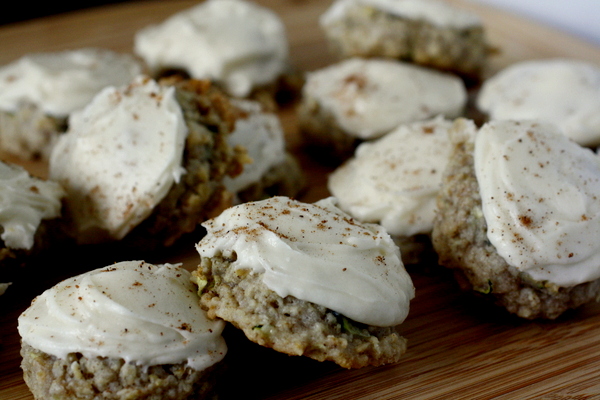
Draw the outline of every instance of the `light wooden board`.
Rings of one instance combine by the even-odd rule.
[[[444,270],[425,268],[410,270],[417,290],[408,319],[399,329],[409,342],[408,352],[400,362],[394,365],[356,370],[343,370],[333,365],[296,357],[289,357],[248,343],[237,332],[229,331],[231,363],[224,398],[265,399],[537,399],[583,399],[600,398],[600,305],[590,304],[555,321],[523,321],[492,308],[474,302],[472,298],[460,292]],[[161,21],[174,12],[191,6],[196,2],[171,0],[127,3],[0,27],[0,64],[5,64],[28,52],[51,51],[88,46],[97,46],[125,52],[131,51],[135,31],[148,24]],[[115,261],[145,256],[138,254],[120,254],[97,247],[81,249],[59,249],[27,268],[24,281],[16,282],[0,300],[0,400],[32,399],[22,379],[16,319],[33,297],[65,277]],[[501,49],[501,53],[493,59],[491,73],[518,60],[553,57],[575,57],[600,64],[600,49],[583,41],[512,15],[463,0],[451,0],[454,4],[475,11],[484,19],[492,43]],[[333,62],[317,23],[318,17],[331,2],[322,0],[263,0],[259,1],[279,13],[287,26],[293,63],[299,70],[310,71]],[[312,202],[328,195],[325,184],[329,169],[298,149],[298,154],[311,177],[311,185],[303,200]],[[193,248],[194,238],[190,238],[161,254],[148,255],[147,262],[183,262],[187,268],[194,268],[198,260]],[[294,111],[290,108],[280,114],[291,147],[296,148],[298,143]],[[45,167],[34,163],[25,163],[35,175],[45,176]]]

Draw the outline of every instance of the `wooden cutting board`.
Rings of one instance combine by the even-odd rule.
[[[237,332],[228,330],[230,366],[223,398],[266,399],[507,399],[585,399],[600,398],[600,304],[590,304],[555,321],[522,321],[499,310],[475,303],[470,296],[460,292],[446,271],[430,266],[421,266],[410,270],[418,294],[411,305],[411,313],[399,330],[409,341],[408,352],[399,363],[385,367],[343,370],[334,365],[297,357],[289,357],[249,343]],[[196,2],[169,0],[125,3],[0,27],[0,64],[5,64],[29,52],[52,51],[89,46],[105,47],[124,52],[131,52],[134,32],[148,24],[161,21],[174,12],[192,6]],[[36,295],[68,276],[116,261],[145,258],[149,262],[183,262],[187,268],[194,268],[198,260],[192,245],[196,238],[191,237],[160,254],[122,254],[102,248],[59,249],[28,266],[21,281],[15,283],[0,300],[0,400],[33,399],[22,379],[16,319]],[[503,12],[462,0],[455,0],[451,3],[478,13],[486,24],[491,42],[501,50],[493,60],[491,73],[514,62],[527,59],[555,57],[575,57],[600,64],[600,48],[564,34]],[[331,2],[322,0],[261,0],[261,4],[268,6],[279,13],[287,26],[293,63],[300,71],[311,71],[333,62],[317,23],[318,17]],[[310,188],[302,200],[312,202],[328,195],[325,183],[331,168],[320,164],[299,149],[293,108],[280,113],[291,149],[295,149],[311,177]],[[24,163],[33,173],[44,178],[46,171],[42,164]]]

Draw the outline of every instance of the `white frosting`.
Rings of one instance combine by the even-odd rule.
[[[83,49],[44,53],[35,53],[27,55],[5,66],[0,69],[0,110],[14,112],[23,103],[34,104],[47,114],[56,117],[66,117],[72,112],[83,107],[103,88],[110,85],[121,85],[129,83],[133,78],[142,72],[141,64],[130,55],[116,53],[109,50],[90,48]]]
[[[63,184],[68,194],[67,201],[68,209],[78,232],[77,238],[83,243],[111,239],[121,239],[133,228],[146,218],[184,172],[181,166],[187,130],[181,109],[175,97],[175,87],[163,86],[145,77],[139,77],[130,86],[119,88],[111,87],[104,89],[83,111],[72,114],[68,131],[60,137],[52,152],[50,159],[50,177]]]
[[[277,15],[268,9],[253,3],[241,0],[209,0],[176,14],[159,24],[148,26],[135,34],[134,51],[146,61],[151,69],[158,71],[163,68],[182,68],[194,78],[211,79],[223,84],[230,94],[242,97],[248,95],[253,88],[273,82],[286,69],[289,52],[285,27]]]
[[[348,9],[358,5],[369,6],[393,15],[404,18],[414,20],[422,20],[437,26],[464,29],[483,24],[478,16],[465,10],[450,5],[442,1],[432,0],[337,0],[321,17],[320,21],[321,25],[325,26],[345,18]]]
[[[228,136],[228,142],[232,147],[241,146],[247,150],[247,154],[253,161],[249,164],[245,164],[243,172],[239,175],[233,178],[226,176],[223,182],[226,188],[234,194],[259,181],[272,167],[284,161],[285,157],[285,139],[283,129],[277,115],[263,111],[260,103],[250,100],[234,99],[231,103],[244,112],[244,116],[237,119],[234,131]]]
[[[61,215],[61,200],[65,194],[62,188],[55,182],[42,180],[34,177],[21,167],[0,162],[0,225],[2,229],[0,237],[8,248],[19,249],[31,249],[34,244],[35,234],[42,220],[56,218]]]
[[[507,263],[527,273],[537,281],[548,281],[560,286],[568,287],[600,278],[600,249],[598,242],[600,231],[600,160],[595,153],[572,142],[551,124],[532,121],[492,121],[481,128],[475,139],[474,159],[476,176],[479,184],[484,216],[488,226],[487,234],[490,241]]]
[[[216,255],[236,253],[238,258],[232,263],[232,267],[238,269],[248,269],[262,274],[265,285],[282,297],[290,295],[300,299],[324,306],[359,322],[377,326],[393,326],[401,323],[408,314],[410,301],[414,296],[414,286],[402,263],[399,250],[390,237],[380,226],[372,224],[360,224],[338,208],[334,198],[324,199],[314,204],[307,204],[284,197],[274,197],[267,200],[242,204],[225,210],[220,216],[203,224],[207,230],[207,234],[196,246],[201,257],[212,257]]]
[[[457,117],[462,113],[467,99],[466,89],[462,80],[458,77],[411,64],[390,60],[351,58],[308,74],[303,94],[306,99],[311,99],[333,115],[339,126],[350,135],[364,139],[375,138],[387,133],[401,124],[427,119],[441,114],[450,117]]]
[[[477,107],[488,114],[491,119],[538,119],[554,123],[569,137],[581,145],[588,146],[600,145],[600,73],[600,67],[581,61],[565,59],[548,59],[521,62],[510,66],[485,81],[477,98]]]
[[[140,261],[125,261],[79,275],[63,281],[35,298],[30,307],[18,317],[18,331],[23,341],[36,349],[63,359],[70,353],[77,352],[89,358],[98,357],[122,358],[129,363],[145,366],[185,363],[197,370],[202,370],[220,361],[228,350],[221,334],[225,324],[218,320],[209,320],[206,314],[200,307],[196,287],[190,282],[190,272],[175,265],[154,265]]]
[[[383,137],[374,141],[362,143],[357,149],[354,157],[338,168],[329,176],[328,187],[332,195],[338,199],[341,208],[360,221],[379,223],[392,235],[411,236],[417,234],[427,234],[431,232],[436,208],[436,198],[451,151],[448,132],[452,125],[452,121],[440,117],[430,120],[401,126]]]

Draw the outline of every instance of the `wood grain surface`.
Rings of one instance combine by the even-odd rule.
[[[458,289],[447,272],[434,266],[420,266],[410,269],[417,293],[407,320],[399,329],[408,340],[408,351],[399,363],[383,367],[345,370],[329,363],[322,363],[299,357],[290,357],[249,343],[238,332],[228,329],[225,333],[230,340],[229,363],[222,399],[553,399],[600,399],[600,304],[589,304],[554,321],[522,321],[504,312],[478,303]],[[0,400],[33,399],[22,379],[16,319],[36,295],[68,276],[124,259],[145,259],[150,262],[182,262],[187,268],[194,269],[198,260],[192,245],[198,238],[192,236],[158,254],[125,254],[109,246],[55,249],[24,268],[20,277],[0,299]],[[192,6],[196,2],[168,0],[123,3],[0,27],[0,64],[5,64],[29,52],[62,50],[90,46],[104,47],[123,52],[131,52],[134,33],[143,26],[160,21],[176,11]],[[586,42],[506,13],[462,0],[452,0],[454,4],[472,10],[481,16],[487,28],[490,40],[501,52],[493,59],[490,73],[514,62],[527,59],[555,57],[575,57],[600,64],[600,49]],[[292,62],[300,71],[311,71],[333,62],[317,23],[318,17],[331,2],[322,0],[259,0],[280,14],[288,29]],[[292,107],[280,113],[290,147],[296,151],[311,179],[309,190],[301,200],[312,202],[328,195],[325,184],[330,167],[320,164],[299,148],[294,111]],[[34,163],[24,163],[31,172],[42,177],[46,176],[45,166]],[[7,161],[18,161],[5,155]]]

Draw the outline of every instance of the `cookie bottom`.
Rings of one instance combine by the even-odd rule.
[[[325,307],[290,296],[281,297],[267,287],[262,281],[262,275],[243,269],[235,269],[230,266],[235,256],[227,257],[218,256],[211,258],[203,258],[196,274],[202,288],[201,304],[208,312],[209,317],[224,319],[243,331],[248,339],[258,344],[289,355],[306,356],[319,361],[332,361],[345,368],[358,368],[370,365],[375,366],[397,362],[406,350],[406,340],[400,336],[394,327],[378,327],[365,325],[351,320]]]
[[[202,371],[197,371],[183,364],[162,365],[142,367],[117,358],[87,358],[78,353],[70,353],[63,359],[50,355],[23,343],[21,348],[22,362],[21,366],[24,372],[24,380],[36,399],[42,400],[59,399],[129,400],[141,398],[151,400],[215,399],[215,381],[218,368],[214,366]]]

